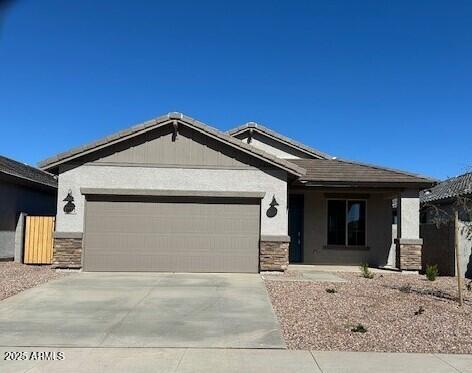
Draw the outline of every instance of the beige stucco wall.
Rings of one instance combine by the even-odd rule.
[[[304,213],[304,262],[308,264],[354,264],[367,263],[374,266],[383,266],[387,264],[392,242],[391,205],[391,200],[385,194],[371,194],[367,200],[366,207],[366,243],[369,250],[352,250],[330,249],[324,248],[327,244],[327,200],[323,192],[313,192],[309,191],[304,193],[305,198]]]
[[[262,201],[261,216],[261,235],[287,235],[288,224],[287,209],[287,191],[286,172],[279,170],[262,170],[257,168],[245,169],[208,169],[124,166],[109,166],[86,164],[60,173],[59,178],[58,201],[58,211],[56,225],[56,232],[83,232],[85,197],[80,193],[80,188],[107,188],[130,189],[219,191],[254,192],[265,192],[265,196]],[[63,200],[67,194],[70,189],[75,199],[76,211],[72,214],[64,214],[63,209],[64,204]],[[265,215],[274,194],[279,204],[277,215],[271,219]]]

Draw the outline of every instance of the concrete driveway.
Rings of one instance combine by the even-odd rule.
[[[26,291],[0,302],[0,346],[103,347],[149,347],[248,348],[285,348],[278,324],[262,280],[258,274],[169,274],[145,273],[78,273]]]

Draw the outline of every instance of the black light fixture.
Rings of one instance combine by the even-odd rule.
[[[67,202],[64,206],[63,211],[67,214],[68,214],[72,213],[75,209],[75,204],[73,203],[74,199],[74,198],[72,195],[72,191],[69,189],[67,196],[65,197],[63,201],[66,202]]]
[[[250,128],[248,134],[247,143],[250,144],[251,144],[253,137],[253,130],[254,129]]]
[[[267,217],[271,218],[276,216],[278,211],[276,207],[277,206],[279,206],[279,204],[276,200],[274,195],[272,200],[270,204],[270,206],[266,213]]]
[[[177,139],[178,134],[179,124],[177,120],[174,120],[172,123],[173,130],[172,137],[172,142],[175,142]]]

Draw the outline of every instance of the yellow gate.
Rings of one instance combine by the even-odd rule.
[[[55,218],[50,216],[26,216],[25,244],[24,259],[24,264],[51,264],[53,255],[53,237]]]

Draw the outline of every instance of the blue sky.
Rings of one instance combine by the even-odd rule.
[[[256,121],[297,140],[339,157],[394,167],[441,178],[462,173],[472,167],[472,1],[343,1],[339,0],[311,1],[107,1],[19,0],[4,12],[0,33],[0,154],[33,164],[44,158],[170,111],[180,111],[223,130],[250,121]]]

